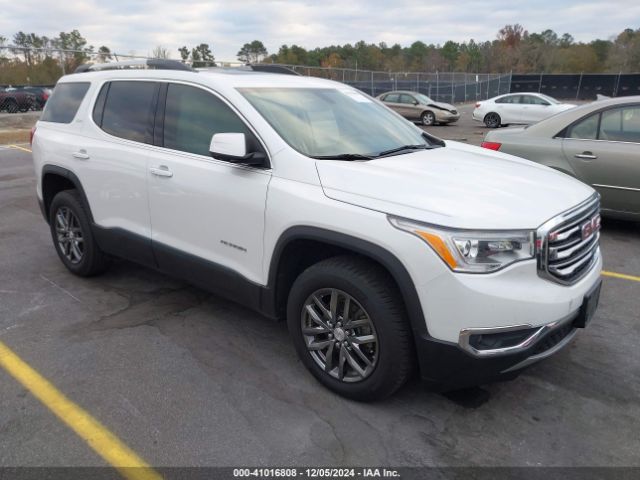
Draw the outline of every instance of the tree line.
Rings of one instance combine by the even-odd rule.
[[[294,44],[281,46],[278,52],[268,57],[269,62],[288,64],[385,71],[496,73],[601,73],[610,72],[635,73],[640,72],[640,29],[627,29],[610,39],[598,39],[588,42],[576,42],[570,34],[560,35],[549,29],[539,33],[530,33],[518,24],[506,26],[500,29],[495,39],[490,41],[478,42],[472,39],[466,42],[446,41],[443,45],[427,44],[419,40],[406,47],[396,44],[390,46],[385,43],[371,44],[361,41],[354,44],[320,47],[309,50]]]
[[[296,45],[282,45],[276,53],[269,54],[262,41],[256,40],[244,44],[237,53],[237,59],[244,63],[258,63],[262,62],[366,70],[389,71],[495,73],[607,73],[640,73],[640,29],[626,29],[610,39],[598,39],[587,42],[578,42],[568,33],[560,35],[550,29],[537,33],[530,33],[521,25],[515,24],[502,27],[493,40],[478,42],[472,39],[466,42],[447,41],[442,44],[427,44],[418,40],[408,46],[367,43],[362,40],[354,44],[334,45],[309,49]],[[0,47],[13,45],[10,57],[5,49],[0,48],[0,84],[52,84],[63,74],[73,71],[79,64],[91,61],[104,62],[112,60],[115,56],[107,46],[93,47],[76,29],[51,38],[33,33],[17,32],[10,40],[0,34]],[[193,47],[182,46],[178,50],[179,59],[196,67],[216,66],[216,62],[212,48],[208,43],[201,43]],[[158,46],[146,55],[153,58],[171,58],[171,51],[163,46]],[[75,52],[62,52],[58,50],[72,50]]]

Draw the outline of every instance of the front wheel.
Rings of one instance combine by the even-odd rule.
[[[325,386],[339,394],[352,399],[364,401],[380,399],[392,394],[402,386],[409,377],[412,368],[412,338],[401,297],[395,284],[380,266],[358,257],[342,256],[325,260],[308,268],[296,279],[289,295],[287,313],[288,327],[299,357],[307,369]]]
[[[489,128],[496,128],[500,127],[501,123],[501,118],[498,114],[494,112],[490,112],[485,116],[484,121],[485,125]]]

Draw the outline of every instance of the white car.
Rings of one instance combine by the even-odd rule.
[[[482,122],[489,128],[495,128],[506,125],[517,124],[532,124],[556,114],[577,106],[569,103],[562,103],[551,97],[538,93],[529,92],[525,93],[513,93],[502,95],[476,103],[472,116],[474,120]]]
[[[271,317],[286,319],[300,362],[325,386],[349,398],[369,400],[388,396],[402,386],[416,368],[432,388],[451,389],[515,376],[521,369],[562,349],[592,317],[599,299],[601,259],[598,243],[599,198],[591,187],[549,168],[497,152],[434,138],[362,92],[340,83],[316,78],[238,71],[194,72],[178,62],[148,62],[157,69],[119,69],[115,63],[62,77],[32,135],[38,199],[51,232],[54,247],[65,268],[79,276],[97,275],[106,269],[112,256],[125,258],[184,279]],[[252,338],[241,348],[250,350]]]

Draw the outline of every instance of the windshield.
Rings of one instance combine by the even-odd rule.
[[[435,102],[429,97],[423,94],[417,94],[415,95],[421,103],[426,104],[430,104]]]
[[[560,102],[552,97],[543,94],[539,94],[541,97],[545,99],[552,104],[559,104]]]
[[[355,159],[359,156],[373,157],[404,146],[418,146],[427,148],[431,145],[419,129],[362,93],[346,87],[342,88],[245,88],[238,90],[268,122],[285,141],[299,152],[311,157],[322,157],[341,156],[346,160]]]

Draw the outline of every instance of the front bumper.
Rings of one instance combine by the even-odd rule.
[[[587,297],[600,285],[601,258],[599,252],[595,263],[586,276],[573,285],[566,286],[538,277],[535,262],[522,262],[496,274],[482,275],[455,274],[448,272],[433,279],[420,287],[423,308],[428,330],[415,335],[417,352],[422,378],[432,390],[452,390],[515,377],[523,368],[552,355],[568,344],[581,326],[579,315]],[[482,333],[489,343],[500,337],[502,344],[474,344]]]
[[[436,391],[446,391],[470,387],[497,381],[509,380],[517,377],[522,370],[531,365],[551,356],[561,350],[571,342],[577,333],[579,327],[575,322],[580,312],[576,311],[540,334],[529,344],[510,353],[483,356],[473,355],[459,345],[439,341],[425,335],[416,341],[422,379],[429,389]]]
[[[458,113],[454,114],[449,112],[437,112],[436,115],[436,121],[440,123],[453,123],[458,121],[461,115]]]

